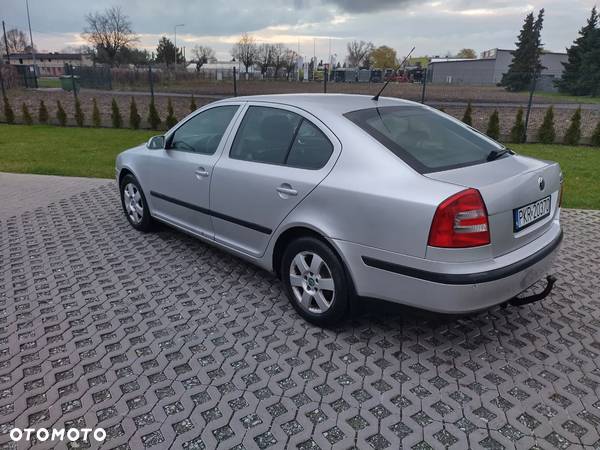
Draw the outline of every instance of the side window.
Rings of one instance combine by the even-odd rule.
[[[211,155],[215,153],[222,138],[224,133],[238,108],[236,104],[212,108],[198,114],[186,122],[175,131],[172,137],[168,148],[202,154]]]
[[[288,155],[286,164],[290,166],[308,169],[320,169],[327,163],[333,151],[333,146],[329,139],[314,125],[304,118]]]
[[[285,164],[286,158],[295,135],[303,117],[291,112],[276,108],[256,106],[251,106],[246,113],[239,128],[230,152],[230,158],[274,164]]]

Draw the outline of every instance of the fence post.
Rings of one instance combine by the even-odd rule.
[[[327,93],[327,81],[329,69],[328,66],[326,69],[325,67],[323,72],[324,82],[324,93]]]
[[[77,93],[75,84],[74,75],[73,65],[71,64],[69,64],[70,68],[71,81],[73,92],[75,102],[77,102]]]
[[[532,103],[533,95],[535,91],[538,73],[536,69],[533,74],[530,90],[526,115],[524,131],[523,142],[527,142],[527,133],[530,114]]]
[[[149,80],[151,96],[152,101],[154,98],[154,89],[153,85],[152,68],[150,63],[149,65]]]
[[[424,104],[425,100],[426,91],[427,77],[427,69],[425,69],[423,70],[422,79],[422,88],[421,99],[421,103]]]
[[[234,93],[234,97],[237,97],[237,87],[236,72],[236,68],[234,65],[233,70],[233,81]]]
[[[3,76],[3,68],[4,64],[0,64],[0,82],[2,94],[3,98],[6,97],[6,93]]]

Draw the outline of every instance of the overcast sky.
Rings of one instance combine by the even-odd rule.
[[[230,59],[231,46],[243,31],[252,34],[258,42],[282,42],[310,58],[315,50],[317,58],[326,60],[331,44],[331,54],[338,54],[337,60],[344,60],[346,43],[353,39],[372,41],[376,45],[388,45],[396,49],[401,57],[415,44],[415,55],[444,55],[466,47],[481,51],[492,48],[512,48],[526,12],[544,7],[546,12],[542,37],[547,50],[562,51],[574,40],[596,0],[533,0],[526,2],[519,0],[442,0],[426,2],[415,0],[130,0],[120,2],[123,10],[131,19],[134,30],[140,37],[139,45],[152,51],[161,35],[166,35],[173,39],[174,24],[186,24],[177,28],[177,43],[188,50],[196,44],[213,46],[219,59]],[[85,23],[84,14],[117,4],[116,0],[29,0],[34,41],[37,49],[55,51],[85,43],[80,35]],[[16,27],[26,30],[27,22],[25,0],[0,0],[0,17],[6,21],[7,29]]]

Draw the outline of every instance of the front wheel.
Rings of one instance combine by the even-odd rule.
[[[148,206],[145,197],[137,179],[133,175],[129,174],[124,176],[120,184],[120,192],[123,209],[130,224],[136,229],[140,231],[149,231],[152,226],[152,219],[150,215]]]
[[[293,241],[286,249],[282,259],[281,274],[287,294],[294,307],[302,317],[315,324],[321,326],[331,325],[343,318],[347,310],[349,291],[346,273],[343,265],[336,253],[328,246],[320,240],[310,237],[305,237]]]

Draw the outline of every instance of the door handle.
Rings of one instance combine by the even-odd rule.
[[[298,193],[298,191],[292,188],[292,186],[286,183],[285,183],[280,186],[276,188],[277,192],[281,195],[279,197],[286,198],[289,196],[296,196]]]
[[[209,176],[209,172],[203,167],[199,167],[195,170],[195,174],[198,179],[204,178]]]

